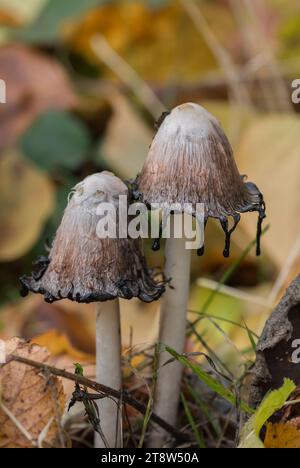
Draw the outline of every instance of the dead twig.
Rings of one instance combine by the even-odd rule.
[[[252,105],[248,90],[245,85],[241,82],[237,68],[230,55],[217,38],[209,26],[199,6],[192,0],[181,0],[181,4],[198,31],[205,40],[208,46],[214,55],[223,71],[232,94],[236,101],[241,105],[247,105],[250,109]]]
[[[105,63],[138,97],[145,107],[156,120],[166,109],[164,105],[157,96],[152,89],[126,61],[113,49],[103,35],[97,33],[91,40],[91,46],[93,51],[99,59]]]
[[[65,443],[62,425],[61,420],[61,410],[59,404],[59,395],[51,373],[49,373],[49,374],[45,376],[47,380],[47,385],[49,386],[53,403],[55,412],[55,417],[59,435],[59,439],[61,448],[66,448]]]
[[[122,398],[123,402],[131,406],[144,416],[147,415],[147,407],[138,401],[127,392],[125,391],[118,391],[104,385],[98,383],[79,375],[73,374],[57,368],[18,356],[12,354],[8,358],[8,362],[16,361],[35,368],[43,372],[49,372],[53,375],[67,379],[91,389],[101,394],[105,394],[105,396],[119,400]],[[154,413],[152,413],[150,418],[151,422],[156,424],[165,430],[177,440],[185,440],[187,436]]]

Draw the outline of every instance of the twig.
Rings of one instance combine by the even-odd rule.
[[[232,380],[234,376],[228,367],[226,365],[208,345],[202,337],[198,332],[195,326],[192,326],[194,325],[190,323],[191,328],[196,337],[203,347],[205,348],[215,361],[219,363],[219,364],[223,369],[229,375]]]
[[[43,448],[43,442],[44,442],[46,438],[50,428],[54,420],[54,416],[53,418],[52,416],[44,428],[41,432],[38,437],[38,441],[37,442],[38,448]],[[64,444],[63,446],[62,444],[61,448],[65,448]]]
[[[263,69],[258,75],[266,100],[266,102],[269,106],[270,110],[277,109],[278,105],[280,110],[289,111],[293,110],[292,104],[284,79],[280,70],[279,65],[274,56],[270,42],[266,36],[264,29],[257,12],[258,3],[251,0],[230,0],[231,5],[238,22],[242,35],[245,41],[246,51],[251,58],[259,54],[265,63],[265,68],[272,78],[270,87],[264,85],[264,73]],[[260,0],[259,5],[260,8],[265,8],[263,0]]]
[[[205,288],[205,289],[214,290],[219,287],[219,292],[227,296],[239,299],[239,300],[268,308],[274,308],[274,303],[263,297],[255,296],[257,295],[247,293],[238,289],[223,285],[220,288],[218,282],[208,279],[204,278],[200,278],[197,282],[197,286]],[[300,247],[300,241],[299,244]]]
[[[98,34],[91,38],[91,46],[93,51],[99,59],[105,63],[138,97],[148,111],[151,113],[155,120],[167,109],[159,99],[151,88],[138,74],[110,45],[103,35]]]
[[[8,358],[8,362],[14,361],[22,363],[40,370],[44,372],[49,372],[53,375],[67,379],[110,397],[112,397],[118,400],[123,399],[123,402],[129,405],[145,416],[147,413],[147,409],[145,405],[141,403],[131,396],[128,392],[115,390],[111,388],[88,379],[79,375],[73,374],[57,368],[18,356],[12,354]],[[187,437],[181,432],[154,413],[152,413],[150,418],[152,422],[157,424],[175,438],[178,439],[184,439]]]
[[[59,438],[61,446],[61,448],[65,448],[65,443],[63,434],[63,430],[61,422],[61,412],[59,404],[59,396],[57,388],[53,380],[53,377],[50,372],[49,375],[45,375],[45,376],[47,380],[47,385],[49,385],[55,412],[55,417],[58,430],[59,434]]]
[[[34,446],[32,447],[37,447],[37,444],[33,437],[31,435],[17,419],[9,409],[2,403],[0,403],[0,407],[3,411],[8,417],[15,425],[26,439]]]
[[[251,107],[251,100],[247,88],[240,82],[239,73],[229,54],[219,41],[209,26],[198,5],[197,6],[193,0],[181,0],[181,4],[199,32],[201,34],[220,65],[231,89],[231,93],[240,104],[245,104]]]

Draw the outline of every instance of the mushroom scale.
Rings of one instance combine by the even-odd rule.
[[[81,303],[101,302],[120,298],[129,299],[136,297],[145,302],[151,302],[159,299],[165,290],[164,282],[156,282],[147,267],[140,239],[120,238],[99,238],[97,234],[97,227],[100,217],[96,212],[99,205],[104,202],[118,204],[118,195],[128,195],[128,190],[125,184],[111,173],[104,172],[87,177],[82,183],[77,185],[71,195],[48,258],[42,256],[34,265],[34,270],[31,276],[24,276],[20,279],[22,286],[21,295],[26,296],[30,291],[44,295],[45,300],[50,303],[63,299],[68,299]]]
[[[204,203],[205,225],[209,217],[219,219],[226,236],[224,256],[229,257],[231,237],[240,221],[242,213],[251,212],[258,212],[259,216],[257,232],[257,255],[261,254],[260,243],[262,232],[262,223],[266,216],[263,195],[255,184],[245,181],[245,176],[240,176],[233,154],[231,146],[217,119],[201,106],[193,103],[186,103],[175,108],[169,113],[164,113],[159,122],[159,127],[142,170],[137,178],[135,191],[149,207],[153,204],[169,205],[178,204],[191,204],[195,215],[196,204]],[[233,218],[233,226],[229,227],[229,218]],[[157,239],[154,245],[155,250],[160,246]],[[200,248],[198,254],[203,256],[204,248]]]

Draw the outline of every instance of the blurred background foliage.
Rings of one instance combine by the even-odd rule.
[[[7,82],[7,103],[0,106],[0,337],[19,335],[29,338],[54,330],[63,334],[82,352],[93,354],[93,308],[66,303],[49,306],[36,296],[20,301],[18,277],[30,270],[33,261],[51,241],[61,218],[69,191],[79,180],[94,172],[109,168],[124,178],[133,178],[140,171],[154,132],[154,123],[163,109],[188,101],[199,102],[213,112],[221,121],[232,143],[240,170],[260,186],[266,197],[270,227],[264,238],[264,256],[257,260],[252,251],[234,269],[223,290],[216,294],[204,313],[213,315],[228,339],[210,322],[200,320],[199,333],[220,356],[227,357],[232,367],[237,369],[254,354],[244,322],[258,334],[281,292],[299,269],[300,193],[299,106],[293,105],[291,99],[291,81],[300,77],[300,6],[298,0],[154,0],[150,1],[58,0],[0,0],[0,78]],[[190,303],[191,317],[202,312],[215,284],[238,259],[255,236],[256,217],[244,216],[242,226],[235,235],[231,260],[222,258],[224,238],[217,225],[212,222],[208,226],[206,256],[202,259],[194,258]],[[130,328],[134,324],[133,343],[153,342],[157,333],[158,313],[156,305],[147,306],[133,301],[122,305],[124,344],[129,344]],[[147,244],[147,255],[152,266],[163,264],[163,253],[153,254]],[[44,341],[52,348],[54,340],[52,336]],[[74,355],[64,345],[59,352]],[[194,349],[195,342],[186,344]]]

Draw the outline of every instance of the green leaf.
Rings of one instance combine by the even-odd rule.
[[[33,125],[22,138],[21,145],[25,156],[37,166],[45,170],[50,171],[62,168],[73,170],[78,168],[85,160],[91,141],[88,131],[81,121],[66,112],[55,111],[51,111],[44,114],[37,119]]]
[[[254,426],[255,434],[259,435],[261,430],[264,425],[274,413],[281,409],[284,405],[290,396],[295,390],[296,386],[293,381],[289,379],[285,379],[284,384],[281,388],[270,393],[264,400],[255,414],[253,427]]]
[[[90,9],[108,3],[108,0],[48,0],[42,11],[36,20],[29,26],[19,31],[14,35],[16,38],[25,42],[36,43],[42,42],[47,43],[55,42],[57,40],[60,28],[66,20],[70,20],[78,17]]]
[[[241,442],[239,448],[265,448],[259,437],[263,427],[271,417],[278,411],[283,408],[284,405],[290,396],[296,389],[296,385],[290,379],[285,379],[283,386],[278,390],[273,391],[267,396],[251,418],[246,424],[242,432]]]
[[[82,365],[78,363],[74,363],[75,370],[75,374],[80,376],[84,376],[84,373]]]
[[[216,393],[227,401],[233,405],[237,405],[237,401],[236,397],[232,391],[231,391],[218,381],[200,368],[200,367],[192,362],[184,356],[179,354],[174,350],[166,346],[166,351],[177,360],[186,367],[190,369],[197,375],[199,379],[209,387],[212,391]],[[252,412],[251,408],[243,402],[241,405],[241,407],[244,412],[251,414]]]

